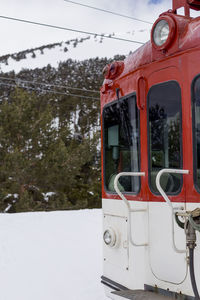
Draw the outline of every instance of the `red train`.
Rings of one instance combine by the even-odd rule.
[[[199,299],[200,285],[200,123],[200,17],[190,18],[190,9],[200,10],[200,0],[173,0],[173,9],[161,14],[154,24],[151,31],[151,40],[123,61],[116,61],[105,67],[104,72],[105,79],[101,91],[102,143],[102,198],[104,235],[104,273],[102,277],[102,282],[105,287],[106,295],[112,299],[186,299]],[[178,15],[177,10],[183,6],[185,15]]]

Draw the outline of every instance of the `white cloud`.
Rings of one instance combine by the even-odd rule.
[[[1,0],[1,15],[9,16],[19,18],[71,28],[86,31],[100,33],[111,33],[115,32],[119,37],[142,41],[147,41],[150,37],[150,33],[151,25],[97,11],[60,0]],[[64,41],[77,37],[84,36],[81,34],[49,28],[6,20],[0,18],[0,32],[1,40],[0,55],[16,52],[26,49],[57,42]],[[149,0],[144,0],[140,1],[136,0],[116,0],[112,1],[102,0],[76,0],[85,4],[117,12],[152,22],[152,23],[158,18],[159,14],[171,8],[172,6],[171,0],[163,0],[159,3],[155,5],[149,5]],[[99,47],[100,51],[95,54],[98,56],[102,53],[102,48],[105,47],[105,53],[110,52],[112,48],[115,55],[118,49],[125,54],[135,50],[139,46],[136,44],[111,40],[104,43],[102,47]],[[88,49],[94,56],[94,49]]]

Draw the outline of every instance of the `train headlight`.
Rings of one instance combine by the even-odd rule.
[[[165,20],[161,20],[161,21],[157,23],[154,29],[153,36],[154,43],[158,46],[162,46],[166,41],[169,35],[169,25],[167,21]]]
[[[106,229],[103,235],[103,237],[105,244],[111,247],[115,246],[116,244],[116,235],[115,231],[111,228],[107,228],[109,229]]]
[[[167,16],[162,16],[154,23],[151,34],[151,39],[153,46],[159,50],[162,50],[167,49],[172,42],[173,41],[176,27],[175,22],[171,17]]]

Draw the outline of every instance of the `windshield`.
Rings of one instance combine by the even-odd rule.
[[[121,172],[139,172],[139,122],[138,113],[135,96],[130,96],[129,98],[121,99],[113,104],[106,107],[103,112],[104,136],[104,171],[105,185],[107,190],[114,193],[114,180],[117,174]],[[140,181],[138,177],[128,177],[121,177],[119,181],[119,187],[121,191],[132,192],[138,192],[139,190]]]

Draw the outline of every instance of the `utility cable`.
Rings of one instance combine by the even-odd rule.
[[[21,88],[30,90],[35,91],[49,93],[53,94],[57,94],[62,95],[75,97],[87,99],[96,100],[100,101],[100,99],[95,97],[89,96],[79,95],[70,93],[66,93],[58,92],[51,90],[47,90],[38,88],[34,88],[25,86],[21,86],[17,84],[13,84],[5,83],[0,82],[0,85],[12,87],[17,87],[17,86]]]
[[[145,23],[150,24],[152,25],[153,23],[140,19],[133,17],[125,15],[115,12],[114,12],[107,10],[91,6],[83,4],[83,3],[76,2],[74,1],[65,0],[63,1],[67,2],[81,6],[89,8],[103,12],[109,13],[115,15],[126,18],[141,22]]]
[[[19,78],[11,78],[0,76],[0,80],[5,80],[19,82],[19,85],[22,81],[22,83],[26,83],[46,86],[49,87],[47,86],[51,87],[55,87],[75,90],[89,92],[96,93],[100,93],[99,91],[95,90],[91,90],[82,88],[78,88],[67,86],[65,86],[54,84],[41,83],[33,81],[27,80],[23,80]]]
[[[124,39],[119,37],[115,37],[110,35],[98,34],[99,33],[90,32],[79,30],[74,29],[65,27],[62,27],[54,25],[44,23],[36,22],[28,20],[16,18],[5,16],[0,16],[0,18],[8,20],[16,21],[30,24],[35,25],[37,25],[52,28],[57,29],[74,32],[79,33],[81,33],[91,35],[96,37],[98,36],[102,38],[114,39],[117,40],[121,41],[134,43],[143,45],[144,43],[145,42],[135,41],[137,40]]]

